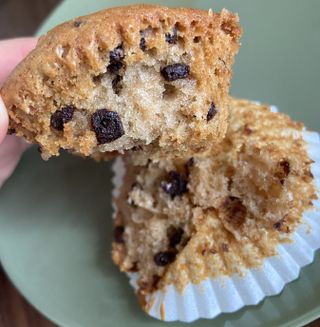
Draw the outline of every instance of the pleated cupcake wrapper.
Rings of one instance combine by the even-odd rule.
[[[280,293],[286,284],[298,278],[301,268],[313,262],[316,250],[320,248],[320,199],[314,201],[314,209],[304,212],[302,223],[293,234],[292,238],[293,242],[280,244],[277,248],[278,255],[265,258],[263,266],[256,269],[244,269],[244,276],[234,275],[212,279],[208,278],[197,284],[189,283],[181,294],[173,285],[169,285],[165,291],[158,290],[145,299],[149,305],[148,315],[166,321],[176,321],[191,322],[200,318],[213,318],[222,313],[234,312],[247,305],[254,305],[260,302],[267,296],[276,295]],[[316,186],[318,198],[320,198],[320,139],[318,133],[304,131],[303,136],[307,144],[309,157],[314,161],[311,169]],[[114,180],[114,195],[119,194],[125,170],[121,159],[117,159],[113,167],[115,175]],[[130,284],[137,290],[138,273],[129,273]],[[277,112],[276,107],[272,106],[271,110]]]

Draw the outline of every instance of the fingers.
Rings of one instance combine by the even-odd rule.
[[[14,136],[6,136],[7,132],[8,124],[8,115],[1,97],[0,98],[0,189],[3,184],[13,172],[23,152],[29,145],[21,138]]]
[[[8,115],[4,104],[0,96],[0,144],[1,144],[7,133],[8,125]]]
[[[20,38],[5,40],[0,41],[0,86],[19,62],[35,47],[37,42],[37,38],[29,37],[31,38]],[[3,140],[7,132],[8,124],[8,118],[7,111],[0,96],[0,145]]]
[[[0,189],[3,184],[10,176],[16,167],[23,152],[28,146],[23,139],[17,137],[12,135],[13,136],[7,136],[4,140],[0,147]]]
[[[4,81],[17,64],[33,49],[35,48],[37,42],[37,38],[31,37],[27,38],[19,38],[7,40],[0,41],[0,86]]]
[[[16,166],[24,150],[27,146],[23,140],[14,136],[6,136],[8,127],[8,115],[4,104],[0,95],[0,170],[0,187],[12,173]],[[36,46],[37,40],[36,38],[22,38],[18,39],[15,39],[0,41],[0,86],[19,62]]]

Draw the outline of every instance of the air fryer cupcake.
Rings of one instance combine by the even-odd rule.
[[[173,285],[181,294],[188,283],[198,284],[205,279],[236,274],[242,275],[244,270],[261,266],[265,258],[277,254],[277,247],[280,243],[289,242],[296,228],[301,224],[303,213],[312,207],[312,201],[317,198],[313,175],[311,171],[312,161],[307,152],[306,143],[303,138],[303,124],[292,121],[289,117],[283,114],[271,112],[269,107],[244,100],[231,100],[230,123],[226,138],[219,146],[215,146],[200,156],[188,156],[179,159],[150,162],[143,166],[132,165],[133,157],[125,157],[124,162],[125,172],[122,185],[114,201],[116,208],[114,223],[113,261],[125,272],[135,272],[137,277],[137,292],[143,307],[147,312],[150,305],[150,294],[160,289],[165,290],[168,285]]]
[[[238,51],[241,32],[237,15],[225,10],[220,13],[202,10],[181,8],[176,9],[149,5],[137,5],[108,9],[69,21],[53,29],[40,39],[36,48],[15,70],[4,84],[1,93],[10,115],[10,130],[32,142],[39,143],[44,160],[58,154],[61,148],[84,156],[101,157],[100,153],[115,154],[129,149],[154,148],[158,151],[171,149],[171,153],[186,151],[197,152],[203,151],[209,141],[217,143],[224,137],[227,128],[228,108],[227,98],[235,55]]]

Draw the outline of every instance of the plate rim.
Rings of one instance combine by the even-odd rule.
[[[41,303],[37,303],[34,301],[26,294],[27,292],[21,284],[15,279],[14,274],[10,274],[4,261],[1,255],[0,259],[2,266],[6,276],[16,289],[23,297],[29,304],[50,321],[55,324],[62,327],[85,327],[76,323],[71,325],[70,323],[62,318],[58,317],[54,314],[49,312],[47,308],[42,308]],[[317,306],[301,315],[297,317],[280,324],[279,324],[274,327],[298,327],[303,326],[314,321],[320,317],[320,301]],[[219,315],[212,319],[201,318],[201,320],[209,320],[213,321],[217,318],[223,314],[219,314]],[[281,296],[282,291],[280,294],[271,296],[265,298],[269,298]],[[310,266],[310,264],[302,268],[301,274],[306,267]],[[247,307],[245,306],[237,311],[239,311]],[[158,319],[152,318],[156,321]]]

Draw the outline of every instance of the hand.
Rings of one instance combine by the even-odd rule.
[[[6,136],[8,127],[8,115],[4,104],[0,96],[0,188],[14,170],[23,152],[28,146],[22,139],[12,135],[10,136]],[[36,38],[18,38],[20,39],[15,39],[0,41],[0,88],[4,81],[17,64],[35,47],[37,40]]]

